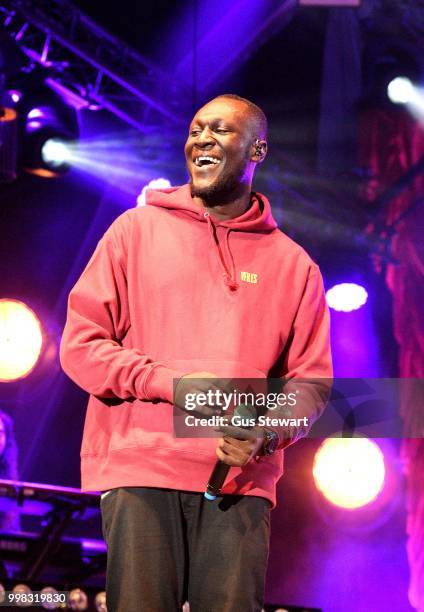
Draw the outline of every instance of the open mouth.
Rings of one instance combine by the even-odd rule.
[[[206,156],[202,155],[204,156],[199,156],[194,159],[194,165],[197,167],[212,166],[216,166],[220,164],[221,160],[215,157],[210,156]]]

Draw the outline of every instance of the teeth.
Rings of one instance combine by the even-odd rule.
[[[218,159],[213,157],[207,156],[201,156],[196,158],[195,158],[194,162],[196,166],[200,166],[205,162],[209,162],[215,164],[219,164],[221,160]]]

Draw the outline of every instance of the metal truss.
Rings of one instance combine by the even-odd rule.
[[[77,102],[80,106],[105,108],[133,127],[143,132],[148,132],[165,122],[176,124],[183,121],[184,111],[179,104],[180,100],[189,100],[189,96],[173,78],[117,38],[105,31],[67,0],[0,0],[0,22],[28,58],[31,67],[42,66],[51,85]]]

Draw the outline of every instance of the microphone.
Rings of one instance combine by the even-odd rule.
[[[216,462],[209,479],[204,496],[208,501],[214,501],[219,494],[227,476],[231,466],[218,459]],[[243,419],[256,419],[256,411],[254,407],[249,405],[238,405],[234,411],[233,416],[237,416]],[[240,428],[248,430],[252,428],[254,424],[246,426],[239,426]]]

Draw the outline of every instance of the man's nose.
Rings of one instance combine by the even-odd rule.
[[[208,126],[205,126],[203,130],[199,133],[196,140],[196,144],[200,146],[205,146],[209,144],[214,144],[215,141],[212,132]]]

